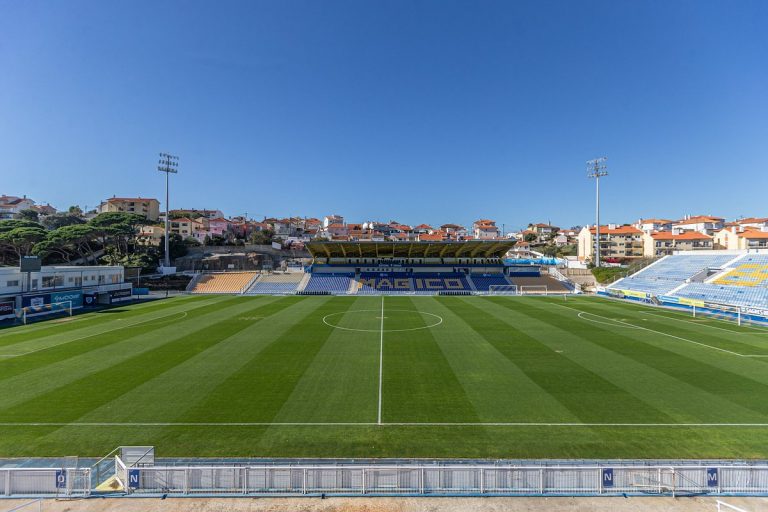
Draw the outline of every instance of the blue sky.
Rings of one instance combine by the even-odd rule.
[[[407,223],[469,222],[490,217],[510,228],[549,219],[561,227],[593,221],[594,184],[585,177],[585,160],[607,154],[610,175],[604,182],[603,220],[617,222],[650,216],[679,217],[686,213],[768,216],[768,1],[636,1],[357,1],[88,1],[0,1],[0,193],[31,196],[62,208],[74,203],[91,207],[110,195],[163,197],[163,176],[155,170],[159,150],[181,155],[180,175],[172,177],[172,207],[220,208],[227,214],[320,216],[338,211],[351,221],[395,219]]]

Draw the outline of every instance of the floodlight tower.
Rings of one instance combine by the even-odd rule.
[[[596,183],[596,221],[595,244],[595,256],[594,261],[596,267],[600,267],[600,193],[599,184],[600,178],[608,175],[606,162],[608,157],[601,157],[587,162],[587,174],[588,178],[594,178]]]
[[[172,173],[176,174],[178,171],[178,165],[179,157],[166,153],[159,153],[160,158],[157,170],[166,174],[166,197],[165,204],[166,208],[165,219],[165,226],[164,247],[165,251],[163,268],[170,268],[169,239],[169,175]]]

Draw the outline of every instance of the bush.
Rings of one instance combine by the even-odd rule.
[[[627,271],[627,269],[622,267],[593,267],[591,270],[593,275],[597,281],[599,283],[603,284],[614,281],[618,277],[624,275]]]

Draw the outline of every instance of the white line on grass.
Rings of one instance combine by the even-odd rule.
[[[669,337],[708,348],[741,357],[754,358],[759,358],[768,357],[768,354],[764,355],[744,354],[713,346],[671,334],[640,326],[637,326],[623,321],[584,311],[552,302],[547,303],[582,313],[585,313],[617,323],[627,327],[639,329]]]
[[[377,423],[381,426],[382,420],[382,395],[383,373],[383,350],[384,328],[384,297],[382,294],[381,301],[381,310],[380,333],[379,375],[378,390],[378,418]]]
[[[96,333],[83,336],[62,342],[32,350],[18,354],[0,354],[0,358],[10,358],[19,357],[45,350],[92,337],[101,335],[120,329],[128,327],[132,327],[158,320],[171,316],[181,315],[178,319],[178,321],[188,316],[188,311],[181,311],[138,322],[126,325],[127,324],[121,324],[117,327]],[[171,320],[164,320],[160,323],[164,324],[177,319],[169,319]],[[16,344],[8,345],[9,348]]]
[[[763,335],[768,334],[768,331],[758,333],[746,332],[740,332],[736,330],[723,328],[721,327],[710,325],[708,323],[698,322],[664,314],[659,312],[641,310],[637,310],[642,314],[647,314],[676,321],[688,323],[699,326],[702,326],[727,332],[736,335]],[[759,331],[764,331],[761,329],[755,329]]]
[[[0,428],[7,427],[268,427],[321,426],[342,427],[346,426],[365,427],[513,427],[616,427],[642,428],[651,427],[655,428],[682,427],[696,428],[705,427],[730,427],[761,428],[768,427],[768,423],[611,423],[546,422],[384,422],[380,423],[364,422],[68,422],[5,422],[0,424]]]

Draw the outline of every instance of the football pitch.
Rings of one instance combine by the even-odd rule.
[[[768,456],[768,329],[693,318],[683,313],[593,297],[368,297],[291,296],[283,297],[183,296],[0,330],[0,456],[104,455],[118,445],[155,445],[159,456],[302,457],[567,458],[763,458]]]

